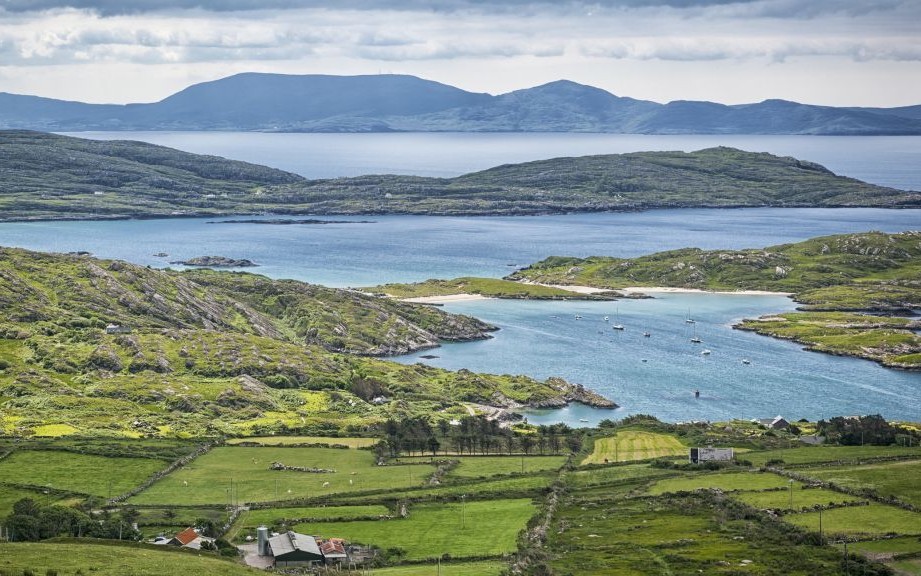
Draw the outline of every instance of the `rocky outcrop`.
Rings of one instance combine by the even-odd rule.
[[[235,259],[222,256],[200,256],[185,260],[171,261],[170,264],[174,264],[188,266],[218,268],[254,267],[259,265],[247,259]]]

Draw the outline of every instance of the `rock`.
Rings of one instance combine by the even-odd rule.
[[[187,266],[204,267],[253,267],[258,265],[247,259],[236,259],[220,256],[200,256],[185,260],[171,261],[168,263]]]

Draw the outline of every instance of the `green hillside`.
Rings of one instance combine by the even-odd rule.
[[[526,377],[480,375],[465,371],[451,372],[421,365],[409,366],[363,357],[436,346],[441,340],[483,338],[493,328],[469,317],[447,314],[437,309],[292,281],[275,281],[249,274],[202,271],[180,273],[75,255],[42,254],[18,249],[0,249],[0,304],[6,312],[0,326],[0,432],[9,434],[192,435],[241,435],[291,431],[333,433],[384,420],[425,413],[440,413],[442,419],[468,414],[462,402],[495,405],[559,403],[574,399],[600,403],[601,399],[555,378],[543,383]],[[109,323],[121,326],[125,333],[106,333]]]
[[[653,152],[562,158],[502,166],[453,178],[377,175],[309,181],[284,171],[136,142],[88,140],[29,131],[0,131],[4,157],[4,177],[0,183],[0,220],[109,218],[272,213],[285,214],[356,214],[379,213],[444,214],[534,214],[579,211],[639,210],[658,208],[767,206],[814,207],[850,206],[921,207],[921,194],[882,187],[835,175],[820,165],[796,159],[718,147],[694,152]]]

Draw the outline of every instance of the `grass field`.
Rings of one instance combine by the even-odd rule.
[[[632,479],[652,479],[670,476],[675,476],[677,472],[665,469],[653,468],[645,464],[633,464],[603,467],[585,470],[577,470],[569,474],[567,482],[573,487],[580,488],[616,483]]]
[[[715,488],[725,491],[744,490],[762,490],[772,488],[789,487],[789,482],[786,478],[770,473],[746,472],[733,472],[731,473],[720,473],[698,474],[665,479],[657,481],[649,490],[650,494],[658,495],[663,493]],[[794,490],[801,487],[800,483],[794,482]]]
[[[790,490],[777,490],[750,492],[742,492],[731,495],[733,498],[759,509],[779,509],[784,510],[788,509],[797,510],[818,505],[826,505],[857,501],[863,499],[830,490],[814,488],[804,489],[801,485],[797,485],[792,492],[792,499]]]
[[[902,536],[904,537],[886,538],[882,539],[853,542],[849,542],[848,546],[849,552],[856,552],[873,555],[891,555],[912,554],[921,553],[921,539],[916,536]],[[836,544],[839,548],[843,548],[843,544]]]
[[[837,535],[860,536],[872,537],[891,533],[908,535],[921,534],[921,514],[886,505],[872,503],[866,506],[857,506],[825,510],[822,514],[823,533],[831,537]],[[785,515],[784,520],[795,525],[817,532],[819,528],[819,512]]]
[[[243,443],[255,443],[264,446],[286,446],[304,444],[318,444],[341,445],[349,446],[351,448],[363,448],[373,446],[380,440],[376,438],[350,437],[343,438],[335,437],[301,436],[264,436],[262,437],[252,437],[228,439],[226,443],[230,445],[235,445]]]
[[[486,480],[482,481],[466,482],[459,484],[450,484],[434,487],[419,488],[411,490],[397,490],[378,495],[359,495],[353,496],[339,495],[334,498],[334,502],[358,504],[366,502],[370,499],[385,498],[389,500],[396,499],[416,499],[432,497],[458,497],[462,495],[477,495],[477,497],[493,497],[497,495],[537,495],[550,485],[557,476],[552,473],[538,473],[536,474]]]
[[[422,564],[399,566],[391,568],[381,568],[367,572],[371,576],[433,576],[437,574],[444,576],[499,576],[507,565],[501,562],[483,561],[485,562],[453,562],[449,564],[442,562],[441,566],[430,564]]]
[[[40,504],[50,504],[60,499],[60,496],[52,494],[45,494],[38,491],[26,490],[10,486],[6,486],[0,485],[0,519],[11,513],[13,504],[22,499],[29,498]]]
[[[156,483],[152,487],[131,499],[130,503],[187,505],[192,504],[223,504],[230,500],[231,479],[236,502],[264,502],[314,497],[332,494],[384,489],[394,489],[422,485],[435,469],[427,464],[405,466],[376,466],[374,455],[369,451],[318,448],[244,447],[221,447],[211,451]],[[276,461],[292,466],[334,469],[336,473],[314,473],[269,470],[270,465]]]
[[[611,462],[642,460],[653,458],[682,455],[687,453],[687,448],[678,439],[671,435],[635,430],[618,431],[615,436],[595,439],[593,452],[583,460],[582,464],[597,464]]]
[[[785,464],[802,464],[839,461],[846,462],[856,461],[861,459],[900,456],[916,456],[921,458],[921,448],[917,447],[881,446],[799,446],[794,448],[749,452],[743,457],[757,466],[761,466],[771,460],[783,460]]]
[[[21,450],[0,461],[0,481],[11,483],[49,486],[58,489],[105,497],[119,495],[133,488],[149,477],[155,472],[166,467],[167,463],[161,460],[138,458],[119,458],[45,450],[29,451]]]
[[[441,563],[439,567],[433,564],[408,565],[372,570],[365,573],[371,576],[434,576],[438,574],[442,576],[499,576],[502,570],[507,566],[503,563],[492,561],[479,561],[477,562],[451,563]]]
[[[382,505],[353,505],[347,506],[276,508],[248,510],[241,513],[228,533],[228,538],[235,539],[250,533],[254,535],[257,527],[261,525],[272,527],[283,523],[293,523],[290,521],[321,520],[337,518],[358,518],[371,517],[390,514],[389,508]]]
[[[798,470],[799,473],[825,481],[832,482],[844,487],[859,489],[872,489],[884,496],[896,496],[901,500],[912,504],[921,508],[921,461],[900,461],[854,466],[828,467]]]
[[[176,548],[130,545],[109,545],[102,542],[82,541],[78,543],[0,543],[0,571],[19,576],[26,569],[37,575],[51,574],[53,570],[62,576],[78,573],[100,576],[172,576],[176,574],[193,574],[197,576],[252,576],[262,572],[213,556],[180,552]]]
[[[507,499],[505,500],[471,501],[465,503],[425,504],[411,506],[408,518],[378,521],[304,523],[296,525],[294,531],[324,537],[341,537],[351,541],[386,548],[397,547],[405,550],[407,559],[433,558],[448,554],[455,558],[504,554],[516,551],[516,536],[537,509],[531,499]]]
[[[459,464],[446,475],[447,478],[484,478],[493,476],[554,470],[558,470],[566,461],[566,456],[527,456],[517,455],[515,456],[451,456],[450,459],[459,461]],[[401,458],[400,462],[427,462],[429,457],[421,458]]]

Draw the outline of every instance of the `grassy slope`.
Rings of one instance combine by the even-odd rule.
[[[17,575],[28,569],[35,574],[50,574],[49,570],[56,570],[58,574],[93,574],[99,576],[171,576],[179,572],[204,576],[251,576],[261,572],[212,555],[204,555],[182,551],[178,549],[148,545],[126,544],[104,541],[94,542],[80,541],[81,542],[0,543],[0,570]]]
[[[595,438],[593,452],[583,460],[582,464],[594,464],[623,461],[641,460],[666,456],[675,456],[687,454],[687,447],[672,435],[636,430],[624,430],[618,432],[615,436],[599,438]]]
[[[197,271],[184,274],[79,256],[43,254],[16,249],[0,249],[0,303],[6,314],[0,322],[0,430],[8,434],[41,431],[54,435],[70,432],[115,435],[257,434],[295,429],[306,433],[327,434],[391,417],[435,413],[446,408],[445,417],[464,412],[460,402],[546,401],[567,394],[567,383],[541,383],[525,377],[483,375],[392,363],[355,356],[435,346],[442,339],[467,339],[482,336],[490,327],[469,317],[446,314],[441,310],[289,281],[273,281],[257,275]],[[106,335],[102,328],[111,321],[133,328],[132,334]],[[380,405],[366,402],[380,393],[396,400]]]
[[[101,142],[34,132],[0,131],[9,169],[0,188],[0,212],[11,218],[77,218],[270,212],[296,213],[526,214],[571,211],[630,210],[664,207],[745,206],[919,206],[921,196],[836,176],[817,164],[760,153],[750,153],[728,148],[713,148],[692,153],[656,152],[554,159],[499,167],[450,179],[397,176],[370,176],[311,181],[281,171],[134,142]]]
[[[763,290],[792,292],[810,313],[787,313],[762,321],[745,322],[741,327],[765,334],[795,340],[821,351],[859,356],[879,361],[889,366],[913,369],[921,368],[921,337],[909,330],[917,325],[902,318],[886,318],[830,313],[837,311],[871,311],[875,313],[901,313],[921,307],[921,231],[892,234],[875,232],[820,237],[798,243],[746,250],[719,250],[681,249],[630,259],[607,257],[574,258],[552,257],[512,274],[509,279],[555,284],[584,285],[615,289],[630,286],[665,286],[717,290]]]
[[[363,288],[362,290],[371,293],[381,293],[397,298],[409,298],[466,294],[474,294],[498,298],[513,299],[592,300],[604,300],[613,299],[613,295],[585,294],[548,286],[535,285],[498,279],[470,277],[463,277],[449,280],[432,279],[421,282],[408,284],[396,283]]]

